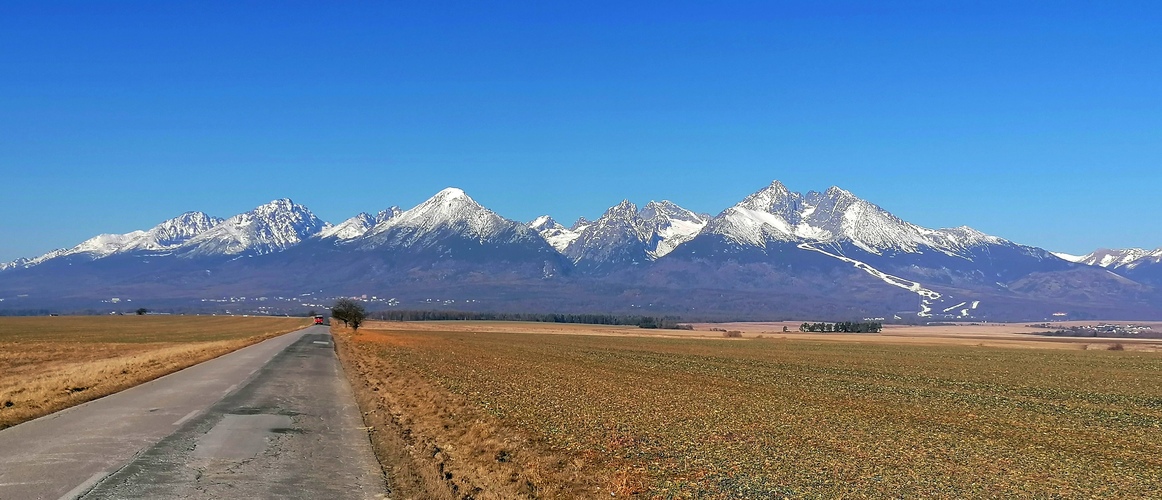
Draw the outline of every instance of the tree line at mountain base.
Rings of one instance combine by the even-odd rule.
[[[371,313],[369,317],[373,319],[392,321],[509,321],[584,324],[630,326],[649,329],[672,329],[693,330],[691,325],[679,323],[680,318],[668,316],[664,317],[602,314],[520,313],[479,312],[427,310],[389,310]]]

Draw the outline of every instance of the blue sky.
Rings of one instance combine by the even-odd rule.
[[[1019,242],[1080,254],[1098,247],[1162,246],[1162,86],[1162,2],[1136,2],[805,2],[511,2],[30,2],[0,2],[0,173],[7,188],[0,201],[0,261],[37,254],[102,233],[143,229],[189,209],[226,217],[276,198],[290,197],[331,222],[397,204],[408,209],[446,186],[457,186],[505,217],[526,221],[545,212],[567,224],[579,216],[593,218],[625,197],[639,204],[665,198],[695,210],[716,213],[777,178],[798,192],[839,185],[911,222],[931,227],[967,225]]]

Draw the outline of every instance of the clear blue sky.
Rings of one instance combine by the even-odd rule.
[[[595,217],[620,200],[668,199],[695,210],[716,213],[777,178],[799,192],[839,185],[907,220],[930,227],[965,225],[1020,242],[1080,254],[1102,246],[1162,247],[1162,2],[656,2],[516,2],[64,2],[0,2],[0,177],[0,260],[34,255],[102,233],[142,229],[189,209],[226,217],[275,198],[290,197],[331,222],[394,205],[410,208],[446,186],[457,186],[506,217],[526,221],[545,212],[567,224],[578,216]]]

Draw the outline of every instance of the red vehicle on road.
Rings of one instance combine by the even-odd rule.
[[[314,324],[316,325],[320,325],[324,324],[324,316],[320,315],[316,315],[315,317],[314,315]]]

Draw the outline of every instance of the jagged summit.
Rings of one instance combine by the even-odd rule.
[[[789,191],[782,183],[775,181],[769,186],[749,196],[734,206],[727,209],[710,221],[705,232],[718,235],[737,245],[764,248],[772,242],[850,244],[872,254],[897,253],[921,253],[926,249],[954,256],[964,256],[966,249],[984,244],[1008,244],[1005,240],[984,234],[966,226],[947,229],[929,229],[904,221],[879,206],[862,199],[847,190],[834,186],[821,193],[814,191],[803,194]]]
[[[377,223],[374,217],[365,212],[362,212],[336,225],[329,226],[313,236],[322,239],[350,240],[361,236]]]
[[[321,239],[333,239],[339,241],[347,241],[361,237],[377,226],[401,214],[399,207],[393,206],[373,216],[367,212],[362,212],[336,225],[325,228],[313,237]]]
[[[580,235],[580,231],[572,230],[561,225],[550,216],[544,215],[535,219],[528,224],[528,227],[537,233],[558,252],[562,252]]]
[[[542,215],[527,224],[532,229],[538,231],[548,229],[559,228],[557,227],[563,228],[564,227],[550,216],[546,215]]]
[[[1110,269],[1133,269],[1145,265],[1162,263],[1162,248],[1151,250],[1140,248],[1130,248],[1126,249],[1100,249],[1083,256],[1075,256],[1075,262]]]
[[[283,197],[259,206],[252,210],[232,217],[189,240],[178,249],[178,254],[188,257],[227,256],[238,255],[259,255],[282,251],[325,229],[326,225],[305,207]]]
[[[1152,304],[1162,286],[1162,250],[1103,250],[1084,257],[1104,270],[1064,261],[1040,249],[1020,245],[966,226],[933,230],[912,224],[838,186],[801,195],[776,180],[712,217],[661,199],[641,206],[622,199],[593,222],[581,217],[569,228],[546,215],[525,223],[510,220],[481,205],[459,188],[447,188],[405,212],[394,206],[376,214],[361,213],[332,227],[289,199],[277,199],[225,220],[190,211],[147,230],[95,236],[72,248],[0,265],[0,297],[6,306],[75,297],[86,300],[163,295],[177,299],[275,293],[291,298],[307,290],[325,289],[328,293],[411,294],[407,301],[435,299],[489,301],[487,307],[539,304],[548,309],[601,307],[618,308],[656,307],[673,312],[717,310],[725,313],[834,314],[838,311],[863,317],[914,314],[924,317],[989,318],[1005,307],[1011,315],[1039,317],[1059,311],[1101,314],[1140,310],[1162,311],[1162,305]],[[813,312],[798,308],[814,299],[827,302]]]
[[[30,267],[57,258],[71,256],[81,256],[92,259],[99,259],[114,255],[135,252],[171,252],[194,237],[222,222],[223,219],[210,216],[202,212],[190,211],[165,221],[148,230],[139,230],[121,234],[101,234],[87,240],[72,248],[55,250],[31,259],[19,259],[0,268],[9,268]]]
[[[146,246],[156,245],[155,249],[171,248],[182,244],[223,221],[223,219],[211,216],[199,211],[192,211],[181,214],[177,217],[165,221],[146,232]]]
[[[377,225],[384,222],[393,217],[397,216],[403,212],[398,206],[392,206],[380,212],[375,216],[375,222]]]
[[[644,262],[657,259],[667,254],[680,244],[687,241],[700,231],[708,218],[685,209],[669,201],[652,201],[640,209],[632,202],[624,200],[609,209],[596,221],[582,225],[583,219],[578,221],[575,229],[567,233],[557,230],[554,236],[556,242],[564,241],[566,233],[571,240],[565,246],[553,245],[575,262],[609,263],[624,262]]]

